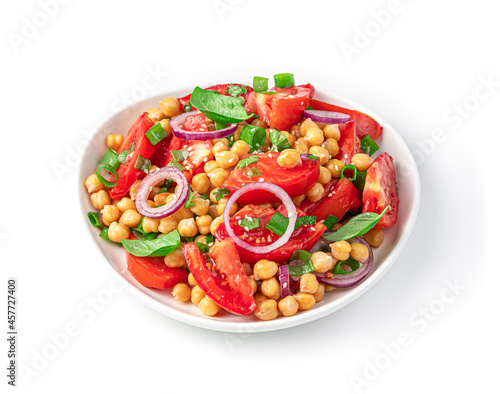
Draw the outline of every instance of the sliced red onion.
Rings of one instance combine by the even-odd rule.
[[[350,116],[339,112],[328,111],[316,110],[304,110],[304,118],[309,118],[315,122],[330,124],[340,124],[348,122],[350,120]]]
[[[163,218],[171,215],[183,206],[189,197],[189,184],[183,172],[176,168],[168,166],[169,167],[164,167],[147,175],[141,182],[137,191],[135,202],[138,212],[144,216],[155,219]],[[165,179],[172,179],[177,185],[175,197],[167,204],[158,208],[151,208],[147,202],[149,194],[154,186]]]
[[[251,252],[259,254],[268,253],[286,244],[294,231],[297,215],[296,208],[288,194],[280,187],[268,182],[253,182],[240,187],[231,197],[230,197],[225,206],[223,217],[225,226],[229,236],[233,239],[236,244],[245,249]],[[256,191],[259,190],[265,190],[277,196],[282,201],[286,208],[289,220],[288,226],[283,236],[273,243],[265,246],[258,246],[252,245],[244,241],[237,236],[236,235],[230,226],[229,218],[230,209],[240,196],[247,193]]]
[[[350,242],[355,241],[364,244],[368,249],[369,253],[369,257],[365,263],[361,264],[359,268],[351,273],[347,274],[333,274],[333,277],[329,278],[323,273],[315,273],[318,281],[324,284],[339,288],[343,288],[350,287],[357,284],[367,276],[371,269],[373,265],[373,253],[371,248],[369,244],[361,237],[356,237],[349,240]]]
[[[287,265],[281,265],[279,268],[279,278],[281,289],[281,297],[284,298],[290,295],[290,279],[288,267]]]
[[[322,250],[323,248],[331,243],[332,242],[323,237],[327,234],[324,234],[322,238],[320,238],[317,242],[308,252],[312,254]]]
[[[206,132],[196,132],[184,130],[180,127],[184,122],[188,116],[200,114],[200,111],[191,111],[177,116],[170,121],[170,125],[175,136],[181,139],[190,140],[207,140],[221,138],[228,136],[234,133],[237,128],[237,124],[232,124],[226,128],[219,130],[212,131]]]

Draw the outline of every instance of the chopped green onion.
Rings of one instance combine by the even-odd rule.
[[[345,165],[342,169],[340,179],[346,178],[347,179],[352,182],[354,182],[356,179],[358,172],[356,168],[353,164],[348,164],[350,165]],[[352,178],[350,178],[344,175],[344,172],[347,170],[351,170],[353,171],[353,175]]]
[[[259,169],[257,168],[251,168],[246,171],[245,174],[249,177],[261,176],[262,175]]]
[[[335,267],[333,271],[334,274],[348,274],[358,269],[360,265],[360,263],[351,257],[344,261],[339,261],[337,265]],[[340,266],[344,264],[351,268],[351,271],[344,271]]]
[[[134,168],[148,174],[151,167],[151,161],[139,155],[138,155]]]
[[[105,240],[109,242],[113,243],[121,247],[123,245],[120,243],[116,243],[118,242],[111,241],[108,235],[108,233],[109,227],[105,226],[107,227],[104,227],[99,235],[99,237],[100,237]]]
[[[209,246],[205,244],[196,242],[196,247],[197,245],[201,253],[208,253],[209,251]]]
[[[291,87],[295,85],[294,76],[292,73],[280,73],[282,74],[278,74],[274,75],[275,86],[278,88],[287,88]]]
[[[358,171],[357,174],[356,178],[353,182],[353,183],[357,189],[362,190],[364,187],[366,179],[367,173],[366,171]]]
[[[238,166],[237,164],[236,169],[241,168],[243,168],[249,165],[250,164],[255,163],[258,161],[258,157],[256,156],[252,156],[248,157],[239,161]]]
[[[379,148],[379,147],[371,137],[371,136],[367,134],[366,136],[362,138],[360,143],[361,147],[362,150],[369,156],[373,155]]]
[[[316,216],[303,216],[301,217],[297,217],[297,219],[295,225],[295,230],[299,228],[300,226],[305,225],[314,225],[316,222]]]
[[[105,153],[104,155],[99,162],[99,164],[103,164],[110,168],[112,168],[116,170],[120,163],[118,159],[118,155],[117,152],[109,148],[108,148]]]
[[[268,78],[261,77],[255,76],[253,80],[253,90],[256,92],[262,92],[268,90]]]
[[[239,85],[230,84],[230,86],[226,89],[225,93],[230,95],[231,96],[236,97],[241,95],[247,93],[247,90],[245,85],[237,86]]]
[[[186,148],[180,150],[174,151],[176,150],[171,150],[170,152],[172,155],[174,160],[178,162],[181,162],[187,159],[189,155],[189,153]]]
[[[192,105],[189,103],[184,106],[184,111],[187,112],[191,112],[192,108]]]
[[[307,154],[307,157],[308,159],[319,160],[319,157],[315,155],[309,154]]]
[[[303,260],[301,261],[306,262],[310,261],[312,255],[310,252],[303,250],[298,250],[294,251],[290,259],[290,261],[297,260]]]
[[[118,177],[115,171],[115,169],[104,164],[101,164],[97,167],[96,174],[100,182],[105,186],[110,188],[115,186],[116,185],[118,181]],[[116,181],[112,182],[105,179],[101,176],[100,172],[101,168],[107,171],[113,175]]]
[[[324,222],[325,227],[326,225],[327,231],[331,231],[334,225],[337,223],[338,219],[336,216],[332,215],[328,215]]]
[[[168,190],[170,187],[174,182],[172,181],[173,180],[167,179],[161,188],[158,192],[157,194],[169,192],[169,190]]]
[[[243,218],[245,219],[238,220],[237,223],[239,226],[243,228],[247,231],[255,229],[260,227],[260,222],[258,218]]]
[[[163,128],[160,123],[158,123],[154,125],[146,132],[146,136],[149,140],[152,145],[156,145],[157,144],[164,139],[167,135],[167,134]]]
[[[230,194],[230,193],[229,189],[225,188],[219,188],[214,194],[216,201],[218,201],[225,197],[225,196]]]
[[[279,213],[280,212],[275,212],[265,227],[267,229],[280,236],[283,236],[285,233],[289,223],[289,219],[285,216]]]
[[[90,211],[89,213],[88,211],[88,218],[92,226],[97,227],[101,227],[102,223],[101,225],[100,217],[99,213]]]
[[[279,131],[275,129],[271,129],[269,132],[269,136],[270,140],[274,147],[276,147],[278,151],[281,151],[285,149],[291,149],[291,147],[287,139],[284,134],[283,134]]]
[[[246,125],[241,131],[239,139],[247,143],[251,148],[251,152],[257,151],[262,145],[265,141],[267,135],[265,129],[256,126],[250,125]]]
[[[120,163],[125,164],[127,157],[130,153],[134,151],[135,147],[135,140],[130,147],[122,152],[118,155],[118,160]]]
[[[171,162],[167,164],[167,166],[171,166],[176,168],[180,170],[180,171],[184,171],[187,169],[178,162],[174,160],[171,161]]]
[[[303,263],[303,264],[295,266],[291,267],[293,266],[288,265],[289,275],[294,276],[301,276],[305,274],[314,272],[315,268],[311,261],[310,260],[308,261]]]

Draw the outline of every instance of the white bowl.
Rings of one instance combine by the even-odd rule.
[[[87,213],[95,210],[91,204],[88,194],[84,186],[84,180],[95,171],[98,162],[106,150],[105,140],[108,133],[126,133],[139,115],[150,108],[158,106],[158,102],[167,96],[182,97],[191,91],[193,87],[150,97],[110,116],[97,130],[86,149],[82,159],[79,175],[79,190],[82,212],[89,233],[105,258],[105,262],[127,290],[145,304],[167,316],[192,325],[214,330],[232,332],[258,332],[282,329],[306,323],[330,314],[353,301],[365,292],[381,278],[395,261],[409,238],[417,216],[420,198],[420,183],[416,165],[409,149],[401,137],[391,125],[378,115],[351,100],[335,94],[317,90],[315,98],[338,105],[359,110],[370,115],[384,127],[383,136],[376,141],[380,148],[379,153],[386,151],[393,157],[396,168],[400,200],[398,225],[384,230],[385,240],[382,246],[374,251],[374,265],[368,277],[359,284],[351,288],[341,289],[326,293],[323,301],[319,302],[312,310],[300,312],[291,317],[280,317],[271,321],[262,321],[253,316],[243,317],[225,312],[215,318],[202,315],[199,309],[191,303],[180,303],[174,300],[171,294],[171,289],[163,290],[155,290],[143,287],[130,275],[126,268],[125,253],[124,249],[103,241],[98,235],[100,230],[91,226],[87,218]]]

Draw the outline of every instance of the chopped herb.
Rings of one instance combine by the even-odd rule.
[[[109,148],[108,148],[105,153],[104,155],[99,162],[99,164],[102,164],[107,166],[108,167],[116,170],[120,163],[118,159],[118,155],[117,152]]]
[[[230,85],[226,90],[225,93],[230,95],[231,96],[236,97],[241,95],[247,93],[247,90],[245,85],[240,85],[242,86],[231,84]]]
[[[138,257],[153,256],[151,257],[160,256],[164,256],[170,253],[180,245],[180,236],[178,231],[174,229],[174,231],[152,240],[131,240],[123,239],[122,243],[126,250],[133,255]]]
[[[327,231],[331,231],[334,225],[337,223],[338,219],[336,216],[332,215],[328,215],[324,222],[325,227],[326,225]]]
[[[198,197],[199,198],[206,200],[209,200],[209,196],[207,194],[203,194]]]
[[[265,141],[266,137],[266,130],[263,128],[251,125],[246,125],[241,131],[239,139],[247,143],[251,148],[251,152],[257,151],[261,147]]]
[[[118,177],[116,172],[115,169],[105,164],[101,164],[97,167],[96,174],[100,182],[105,186],[110,188],[115,186],[116,185],[118,181]],[[113,182],[105,179],[100,173],[101,170],[104,170],[111,174],[114,177],[115,181]]]
[[[367,173],[366,171],[357,171],[357,175],[355,181],[354,179],[353,183],[357,189],[362,190],[364,187],[366,179]]]
[[[134,151],[135,147],[135,140],[130,147],[122,152],[118,155],[118,160],[120,163],[125,164],[127,157],[130,153]]]
[[[296,266],[292,266],[288,265],[289,275],[294,276],[301,276],[308,273],[314,272],[315,268],[311,261],[310,260],[301,264]]]
[[[275,129],[271,129],[269,132],[269,136],[272,144],[278,151],[281,151],[285,149],[291,149],[291,147],[287,139],[284,134],[283,134],[279,131]]]
[[[365,153],[369,156],[373,155],[379,148],[379,147],[371,137],[370,135],[366,135],[366,136],[362,138],[360,142],[361,148]]]
[[[260,224],[259,219],[257,218],[245,218],[240,220],[239,221],[238,219],[237,224],[246,230],[250,230],[254,229],[259,228]]]
[[[236,169],[241,168],[243,168],[249,165],[250,164],[255,163],[258,161],[258,157],[256,156],[252,156],[248,157],[239,161],[238,166],[237,164]]]
[[[171,162],[166,165],[169,166],[174,167],[182,171],[184,171],[187,169],[178,162],[174,160],[171,161]]]
[[[156,145],[157,144],[164,139],[167,135],[167,134],[163,128],[160,123],[158,123],[154,125],[146,132],[146,136],[149,140],[152,145]]]
[[[289,224],[289,219],[285,216],[279,213],[280,212],[275,212],[265,227],[267,229],[280,236],[284,235]]]
[[[168,192],[170,191],[168,190],[173,183],[174,183],[173,180],[167,179],[166,179],[162,187],[161,188],[158,192],[158,194]]]
[[[249,177],[261,176],[262,175],[259,169],[257,168],[251,168],[246,171],[245,174]]]
[[[139,240],[152,240],[158,237],[160,233],[147,233],[139,231],[136,229],[132,229],[132,231],[136,236]]]
[[[134,168],[148,174],[151,167],[151,161],[148,159],[141,157],[143,156],[138,155]]]
[[[274,75],[275,86],[278,88],[287,88],[291,87],[295,85],[294,76],[292,73],[280,73],[282,74],[278,74]]]
[[[348,274],[358,269],[360,265],[360,263],[351,257],[350,256],[347,260],[341,261],[340,260],[333,270],[333,274],[338,274],[342,275],[344,274]],[[347,265],[350,269],[351,267],[351,271],[344,271],[341,267],[341,265]]]
[[[88,218],[92,226],[96,227],[100,227],[102,226],[99,213],[90,211],[89,213],[88,211]]]
[[[332,242],[343,240],[347,240],[354,237],[362,235],[366,233],[373,228],[387,211],[390,208],[387,206],[381,214],[370,212],[366,212],[353,217],[353,218],[338,230],[335,232],[324,237],[325,238]]]
[[[215,239],[214,240],[214,236],[215,235],[209,234],[205,236],[205,240],[207,244],[209,244],[213,243]]]
[[[189,153],[185,147],[184,149],[178,150],[171,150],[170,152],[172,155],[174,160],[180,163],[181,162],[187,159],[189,155]]]
[[[185,237],[185,240],[188,242],[194,242],[194,241],[196,237]]]
[[[194,206],[195,205],[192,201],[192,200],[194,197],[195,196],[193,190],[192,192],[192,187],[190,183],[189,186],[190,191],[189,196],[185,204],[184,205],[185,208],[187,209]]]
[[[312,255],[310,252],[303,250],[298,250],[294,251],[290,259],[290,261],[297,260],[303,260],[301,261],[306,262],[310,261]]]
[[[214,196],[216,200],[217,201],[221,200],[221,199],[230,194],[230,193],[229,189],[225,188],[219,188],[214,194]]]
[[[262,92],[268,90],[268,78],[255,76],[253,79],[253,90],[256,92]]]
[[[200,252],[204,253],[208,253],[209,251],[209,246],[205,244],[196,242],[196,247],[197,245],[199,249],[200,251]]]
[[[298,217],[296,222],[295,225],[295,230],[299,228],[300,226],[305,225],[314,225],[316,222],[316,216],[301,216],[303,217]]]
[[[184,106],[184,111],[187,112],[191,112],[192,108],[192,104],[191,106],[190,102]]]

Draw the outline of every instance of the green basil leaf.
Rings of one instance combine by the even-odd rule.
[[[337,223],[338,219],[337,217],[333,215],[330,215],[325,219],[324,224],[328,230],[326,231],[331,231],[332,227]]]
[[[285,149],[291,149],[291,147],[288,142],[287,138],[279,131],[275,129],[271,129],[269,132],[269,135],[272,145],[277,148],[278,151],[281,151]]]
[[[247,231],[254,229],[259,228],[260,224],[260,222],[258,218],[243,218],[245,219],[238,220],[237,223],[239,226],[243,228]]]
[[[292,266],[288,265],[289,275],[292,276],[301,276],[308,273],[314,272],[315,268],[311,261],[309,260],[303,264],[295,266]]]
[[[251,148],[251,152],[257,151],[261,147],[265,141],[266,137],[266,130],[263,128],[251,125],[246,125],[241,131],[239,139],[247,143]]]
[[[310,252],[303,250],[298,250],[294,251],[290,259],[290,261],[297,260],[303,260],[301,261],[306,262],[310,261],[312,255]]]
[[[341,261],[340,260],[333,270],[333,274],[341,274],[339,275],[347,274],[351,273],[359,268],[360,264],[360,263],[351,257],[350,256],[347,260]],[[340,266],[344,264],[351,268],[351,271],[344,271]]]
[[[92,226],[97,227],[101,227],[102,225],[100,220],[100,216],[98,212],[94,212],[90,211],[89,213],[88,211],[88,218]]]
[[[128,252],[135,256],[142,257],[149,256],[153,257],[158,256],[164,256],[170,253],[180,245],[181,239],[178,231],[174,229],[174,231],[152,240],[129,240],[123,239],[122,244]]]
[[[236,169],[241,168],[243,168],[249,165],[250,164],[255,163],[258,161],[258,157],[255,155],[256,156],[251,156],[244,159],[240,160],[237,166],[236,165]]]
[[[137,229],[132,229],[132,231],[139,240],[151,240],[156,238],[161,234],[159,233],[146,233]]]
[[[207,245],[209,245],[215,241],[214,236],[213,234],[207,234],[205,237],[205,243],[206,241]]]
[[[195,244],[197,245],[200,250],[201,253],[208,253],[209,251],[209,246],[205,244],[196,242]]]
[[[226,89],[225,93],[230,95],[231,96],[236,97],[241,95],[247,93],[247,90],[245,85],[237,86],[239,85],[230,84],[230,86]]]
[[[379,148],[379,147],[376,143],[371,137],[371,136],[367,134],[366,136],[361,139],[360,144],[362,150],[369,156],[373,155]]]
[[[363,213],[353,217],[351,220],[334,233],[328,235],[323,237],[332,242],[343,240],[347,240],[354,237],[362,235],[366,233],[373,228],[387,211],[389,208],[388,205],[380,215],[370,212]]]

